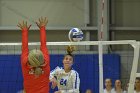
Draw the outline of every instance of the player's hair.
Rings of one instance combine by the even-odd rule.
[[[64,56],[69,55],[73,57],[73,54],[72,54],[75,50],[75,46],[72,46],[71,45],[67,46],[67,50],[66,48],[67,54]]]
[[[125,83],[123,90],[124,89],[126,92],[128,90],[129,82]]]
[[[137,78],[135,79],[140,81],[140,77],[135,77]]]
[[[107,79],[111,81],[112,84],[112,79],[111,78],[107,78],[106,77],[105,82]]]
[[[44,62],[44,60],[43,53],[39,50],[34,49],[30,51],[28,56],[29,64],[30,66],[34,67],[34,73],[35,75],[39,75],[42,74],[42,68],[40,67]]]
[[[140,77],[136,77],[136,80],[140,81]],[[134,90],[136,90],[136,86],[135,85]]]

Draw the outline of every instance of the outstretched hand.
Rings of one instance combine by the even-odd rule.
[[[30,24],[28,27],[27,21],[23,21],[22,23],[18,23],[18,25],[16,25],[22,29],[28,29],[29,30],[31,26]]]
[[[48,22],[48,21],[47,17],[43,18],[42,16],[41,19],[40,17],[37,23],[36,21],[36,23],[39,28],[43,26],[46,26]]]

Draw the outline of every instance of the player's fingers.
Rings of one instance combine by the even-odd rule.
[[[22,21],[22,24],[24,24],[24,21]]]
[[[18,25],[17,26],[22,29],[22,27]]]
[[[30,29],[31,25],[29,25],[28,30]]]
[[[23,27],[27,27],[26,22],[27,21],[23,21]]]
[[[41,22],[43,22],[43,17],[41,15]]]
[[[27,26],[27,21],[25,21],[25,25]]]
[[[39,22],[41,23],[41,18],[39,18]]]
[[[47,21],[47,17],[45,17],[44,20],[45,23]]]
[[[48,22],[48,21],[47,17],[45,17],[44,22],[46,26]]]
[[[17,26],[21,28],[22,30],[22,26],[19,22]]]
[[[40,27],[38,22],[36,22],[36,24],[39,28]]]
[[[19,23],[16,25],[19,27],[22,25]]]

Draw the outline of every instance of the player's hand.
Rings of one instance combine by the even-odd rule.
[[[32,25],[28,25],[27,22],[28,21],[24,21],[20,23],[19,22],[17,26],[22,29],[28,29],[29,30],[31,26]]]
[[[42,26],[46,26],[48,22],[48,21],[47,17],[43,17],[45,18],[42,17],[40,18],[39,18],[38,22],[36,22],[37,25],[40,29]]]
[[[52,84],[51,88],[53,89],[57,86],[57,82],[55,78],[54,78],[51,80]]]

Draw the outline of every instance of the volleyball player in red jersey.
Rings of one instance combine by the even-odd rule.
[[[39,18],[39,22],[36,22],[36,23],[40,30],[40,41],[41,43],[40,50],[34,49],[29,52],[28,45],[28,32],[31,25],[29,25],[28,27],[27,22],[20,23],[19,22],[18,27],[20,27],[22,31],[22,48],[21,61],[23,77],[24,87],[24,91],[27,93],[49,93],[49,83],[50,67],[50,60],[48,50],[46,46],[46,35],[45,26],[47,25],[48,21],[46,17],[44,18]]]

